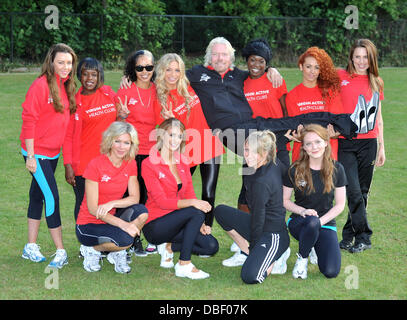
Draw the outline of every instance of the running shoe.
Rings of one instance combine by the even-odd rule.
[[[53,253],[54,259],[50,262],[51,263],[47,266],[51,268],[56,268],[61,269],[64,265],[68,264],[68,259],[67,254],[65,249],[57,249],[55,253],[54,255]]]
[[[84,257],[83,264],[84,269],[88,272],[95,272],[100,271],[101,267],[99,263],[101,260],[101,252],[96,250],[92,247],[81,245],[80,250],[82,256]]]
[[[298,252],[297,254],[297,259],[294,268],[292,272],[293,277],[296,278],[306,279],[307,278],[307,274],[308,258],[303,258]]]
[[[271,271],[271,274],[285,274],[287,269],[287,263],[286,263],[289,257],[291,252],[290,248],[288,248],[280,257],[279,259],[275,261],[274,265]]]
[[[22,258],[32,260],[30,261],[37,262],[42,262],[46,260],[46,258],[41,254],[40,250],[40,246],[35,243],[27,243],[24,247],[23,251]]]
[[[118,273],[128,273],[131,271],[131,267],[127,265],[127,260],[126,258],[127,254],[126,250],[119,250],[121,251],[111,252],[107,255],[107,259],[110,263],[114,265],[114,270]]]
[[[232,257],[222,261],[222,265],[228,267],[233,267],[242,266],[246,260],[247,259],[247,255],[242,254],[240,251],[239,252],[235,252],[235,253]]]
[[[184,265],[180,265],[179,262],[175,265],[175,275],[179,277],[186,277],[190,279],[196,280],[197,279],[204,279],[209,277],[210,275],[202,270],[198,270],[198,272],[193,272],[194,265],[191,263]]]

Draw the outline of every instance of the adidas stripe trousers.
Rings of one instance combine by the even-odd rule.
[[[286,251],[289,246],[290,241],[287,229],[282,230],[284,231],[268,233],[263,233],[260,238],[251,250],[241,270],[241,278],[245,283],[250,284],[262,283],[267,276],[267,271],[274,262]],[[238,233],[244,238],[249,241],[250,235],[251,216],[250,214],[225,205],[220,205],[213,210],[217,221],[225,231],[235,230]]]

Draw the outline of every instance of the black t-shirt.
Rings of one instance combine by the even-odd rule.
[[[295,167],[291,167],[284,176],[283,181],[284,186],[294,189],[295,203],[296,204],[307,209],[313,209],[317,211],[319,217],[321,217],[329,211],[333,206],[335,191],[333,188],[330,193],[323,193],[324,187],[320,174],[320,170],[311,170],[312,174],[312,179],[315,191],[307,195],[307,188],[304,188],[304,192],[300,190],[294,185]],[[335,168],[333,181],[335,188],[342,187],[347,185],[347,178],[343,167],[340,163],[335,161]],[[335,218],[324,225],[329,226],[336,226]],[[292,214],[291,218],[298,216],[297,214]]]

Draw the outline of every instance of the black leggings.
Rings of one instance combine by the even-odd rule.
[[[331,229],[336,227],[321,227],[319,218],[314,216],[306,216],[305,218],[301,217],[295,217],[289,220],[288,225],[289,231],[295,239],[299,241],[299,252],[303,258],[307,258],[313,246],[318,258],[318,262],[319,270],[328,278],[334,278],[339,274],[341,266],[341,255],[336,230]]]
[[[250,250],[248,257],[242,267],[241,274],[241,278],[245,283],[250,284],[262,283],[267,276],[267,271],[274,262],[279,259],[282,254],[288,249],[290,241],[286,227],[282,231],[276,232],[264,232],[259,239]],[[215,217],[218,222],[225,231],[235,230],[240,235],[248,241],[250,238],[251,215],[247,213],[225,205],[218,205],[214,212]]]
[[[139,183],[140,197],[139,203],[141,204],[145,204],[147,199],[147,191],[144,180],[141,173],[141,167],[142,161],[148,157],[150,155],[136,155],[135,159],[137,164],[137,178]]]
[[[54,174],[58,163],[58,158],[52,159],[39,157],[35,156],[37,164],[36,172],[32,175],[32,180],[29,193],[29,204],[27,214],[28,218],[37,220],[41,220],[42,212],[45,203],[45,215],[48,228],[56,228],[61,226],[61,221],[59,203],[59,194]],[[26,160],[26,156],[24,156],[25,162]]]
[[[213,255],[218,251],[219,247],[218,241],[211,235],[203,235],[199,232],[204,220],[204,213],[201,211],[193,207],[185,208],[173,211],[161,217],[151,221],[146,224],[143,229],[144,235],[148,242],[157,245],[168,242],[172,243],[172,250],[176,252],[180,251],[179,259],[185,261],[190,261],[192,253],[203,255]]]
[[[215,199],[217,182],[220,168],[220,160],[221,156],[218,156],[207,161],[199,165],[202,183],[202,199],[210,203],[213,209],[205,215],[205,224],[208,226],[212,226],[214,217],[213,215],[213,211],[215,203]],[[191,174],[192,176],[197,166],[196,166],[190,168]]]
[[[75,196],[75,204],[74,213],[75,223],[77,220],[78,214],[84,197],[85,191],[85,180],[86,179],[81,176],[75,176],[75,184],[76,184],[73,188]]]

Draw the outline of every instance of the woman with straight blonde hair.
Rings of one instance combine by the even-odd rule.
[[[202,227],[205,216],[213,207],[206,201],[197,199],[194,190],[189,165],[182,153],[185,141],[185,127],[177,118],[168,118],[161,123],[157,130],[157,145],[151,152],[149,157],[142,162],[142,174],[147,187],[148,195],[146,206],[149,212],[149,217],[143,230],[146,238],[151,244],[157,245],[157,249],[161,256],[160,266],[164,268],[175,268],[175,275],[179,277],[186,277],[192,279],[201,279],[208,278],[209,274],[196,268],[191,261],[192,253],[203,255],[214,255],[218,250],[218,242],[212,235],[203,232]],[[174,266],[173,256],[174,251],[180,251],[178,263]]]
[[[212,207],[214,207],[217,182],[219,172],[221,156],[224,152],[223,144],[217,137],[213,135],[206,122],[199,99],[190,85],[185,73],[185,64],[179,55],[175,53],[169,53],[162,56],[158,62],[156,68],[156,77],[155,82],[157,90],[157,98],[154,104],[155,113],[157,124],[161,124],[163,120],[173,117],[180,120],[185,125],[186,131],[186,143],[185,154],[190,164],[191,175],[199,165],[202,183],[202,199],[209,202]],[[210,235],[213,222],[213,215],[212,210],[205,217],[205,222],[202,227],[203,232]]]
[[[108,251],[107,260],[114,265],[115,272],[128,274],[131,270],[127,263],[127,255],[126,250],[133,244],[135,237],[140,235],[141,230],[148,216],[146,207],[139,203],[140,196],[139,191],[137,165],[134,159],[137,152],[139,143],[137,132],[131,124],[124,122],[113,122],[103,134],[100,155],[90,161],[83,175],[85,179],[85,195],[78,216],[76,227],[76,234],[81,246],[81,253],[84,258],[83,264],[85,271],[94,272],[101,270],[99,263],[102,251]],[[128,196],[124,196],[126,189]]]
[[[249,135],[245,142],[244,155],[247,165],[243,178],[248,206],[251,214],[225,205],[218,205],[214,212],[217,221],[238,246],[239,250],[230,258],[225,260],[221,263],[227,267],[242,266],[241,275],[242,280],[248,284],[262,283],[269,274],[285,274],[287,267],[286,262],[290,254],[289,243],[289,237],[285,223],[285,210],[283,206],[282,177],[285,167],[276,156],[276,138],[273,132],[267,130],[254,132]]]
[[[284,207],[292,213],[287,223],[290,232],[299,242],[299,251],[296,263],[292,273],[294,278],[307,279],[308,255],[313,265],[317,263],[321,272],[328,278],[336,277],[339,273],[341,265],[341,256],[338,243],[335,219],[343,210],[346,202],[346,186],[347,182],[344,170],[340,163],[332,159],[329,138],[328,130],[317,124],[305,125],[300,132],[299,140],[302,142],[299,159],[291,165],[283,180],[283,189]],[[295,201],[291,201],[291,195],[294,190]]]
[[[375,167],[380,167],[384,165],[386,159],[385,154],[383,129],[384,131],[381,102],[384,98],[383,89],[383,80],[379,77],[378,62],[378,53],[375,45],[369,39],[357,39],[350,49],[346,70],[338,70],[341,81],[341,95],[345,112],[352,113],[356,106],[360,108],[357,116],[358,122],[365,124],[361,127],[368,128],[369,132],[359,132],[356,139],[350,140],[339,138],[338,159],[343,165],[349,181],[347,190],[348,210],[348,218],[342,231],[342,240],[339,247],[353,253],[358,253],[371,248],[371,236],[373,232],[367,220],[367,211],[368,197]]]
[[[75,77],[77,58],[72,48],[65,44],[61,43],[52,46],[49,50],[43,63],[41,75],[31,84],[22,106],[22,127],[20,137],[22,154],[25,161],[25,166],[33,177],[29,193],[28,220],[28,242],[24,247],[22,257],[35,262],[41,262],[46,260],[36,242],[39,230],[43,208],[45,204],[45,215],[48,228],[57,250],[49,266],[55,268],[61,268],[68,263],[67,254],[62,241],[62,232],[59,203],[59,194],[55,177],[55,173],[61,149],[67,130],[70,117],[76,110],[75,95]]]

